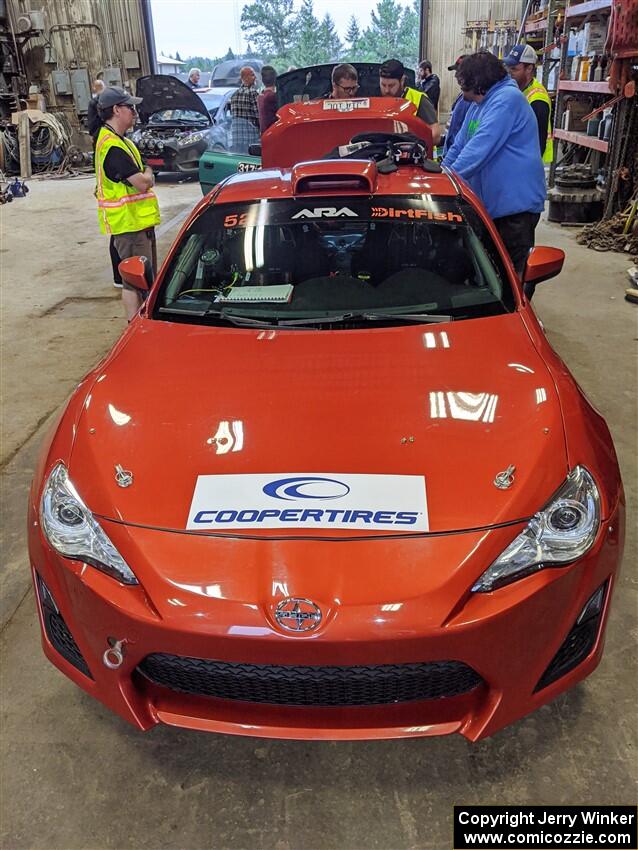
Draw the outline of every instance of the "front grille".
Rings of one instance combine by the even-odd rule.
[[[38,574],[37,578],[38,592],[41,603],[45,629],[48,639],[57,652],[87,677],[93,678],[82,654],[57,607],[50,591]]]
[[[541,678],[534,691],[538,691],[547,686],[573,669],[589,655],[595,644],[600,622],[600,615],[579,625],[574,626],[561,646]]]
[[[563,643],[543,674],[536,687],[535,692],[539,691],[569,672],[586,659],[594,648],[599,631],[605,601],[609,584],[607,579],[590,597]]]
[[[364,666],[293,666],[234,663],[161,654],[148,655],[138,667],[139,671],[155,684],[189,694],[256,703],[298,706],[359,706],[398,703],[452,697],[469,692],[482,683],[482,678],[472,669],[461,662],[448,661],[408,664]]]

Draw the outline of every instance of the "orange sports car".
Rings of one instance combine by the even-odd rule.
[[[128,283],[150,291],[140,313],[107,356],[78,386],[41,452],[29,501],[29,548],[45,654],[71,680],[142,730],[161,723],[201,730],[284,738],[383,738],[459,733],[476,741],[544,704],[592,672],[602,656],[605,625],[623,544],[624,502],[617,461],[608,429],[550,346],[496,231],[478,200],[462,182],[427,159],[427,145],[395,136],[364,138],[343,149],[291,167],[268,167],[224,181],[194,209],[150,288],[141,257],[123,261],[122,271]],[[559,273],[564,256],[556,249],[537,247],[529,255],[524,281],[535,283]],[[398,105],[371,99],[363,106],[339,109],[338,120],[361,119],[367,110],[386,117]],[[395,116],[388,120],[394,132],[411,128]],[[321,106],[309,103],[308,122]]]

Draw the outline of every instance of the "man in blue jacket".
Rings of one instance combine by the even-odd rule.
[[[478,195],[492,218],[510,255],[517,273],[522,277],[527,257],[534,244],[534,231],[544,207],[546,193],[544,169],[539,150],[537,122],[531,107],[500,61],[493,54],[485,52],[468,56],[461,62],[456,76],[465,98],[472,103],[461,128],[442,164],[458,173]],[[534,292],[526,291],[529,297]]]

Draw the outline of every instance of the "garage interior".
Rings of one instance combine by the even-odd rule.
[[[492,35],[480,22],[515,19],[543,55],[543,80],[556,80],[559,116],[570,110],[578,128],[562,129],[564,163],[552,168],[550,202],[536,233],[536,243],[564,249],[565,265],[558,279],[539,285],[533,304],[552,345],[611,428],[623,475],[628,515],[624,563],[615,592],[603,660],[593,675],[543,708],[475,745],[458,735],[407,740],[336,742],[283,741],[188,731],[160,725],[147,733],[138,732],[59,673],[43,655],[26,548],[25,510],[38,447],[68,395],[125,330],[119,292],[112,285],[106,243],[96,228],[89,136],[83,129],[84,82],[107,68],[115,85],[156,70],[150,4],[142,0],[29,0],[0,1],[5,89],[0,95],[8,122],[25,107],[53,112],[66,137],[61,157],[43,166],[35,161],[3,173],[2,188],[25,179],[30,192],[2,205],[1,244],[2,412],[2,468],[1,813],[3,849],[71,850],[89,848],[232,848],[236,850],[364,850],[440,850],[451,846],[452,805],[633,804],[636,798],[636,683],[637,541],[635,514],[638,504],[636,306],[624,297],[627,287],[638,288],[638,239],[635,222],[638,175],[638,105],[629,88],[638,50],[637,3],[623,37],[616,112],[600,110],[596,136],[581,121],[614,95],[601,86],[579,89],[575,79],[561,89],[557,72],[567,61],[568,42],[554,46],[552,27],[565,19],[565,4],[550,0],[532,4],[505,0],[423,0],[423,54],[442,69],[467,47]],[[157,250],[161,261],[201,193],[198,182],[163,173],[155,186],[162,211]],[[605,0],[571,4],[575,23],[607,24]],[[442,117],[455,96],[452,75],[443,70]],[[11,94],[14,79],[22,90]]]

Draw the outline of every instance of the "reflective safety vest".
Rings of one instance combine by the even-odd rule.
[[[413,103],[418,110],[422,97],[423,98],[429,99],[425,93],[415,89],[408,87],[406,87],[401,95],[403,99],[407,100]]]
[[[121,137],[104,125],[98,135],[95,152],[96,186],[99,225],[102,233],[115,235],[125,233],[141,231],[159,224],[160,218],[158,201],[154,192],[150,189],[144,192],[123,182],[115,182],[109,179],[104,170],[104,163],[109,150],[113,148],[119,148],[125,151],[138,165],[140,172],[145,171],[139,151],[133,143]]]
[[[551,119],[551,100],[545,87],[537,80],[533,79],[523,93],[531,105],[535,101],[541,101],[546,103],[549,107],[549,111],[546,146],[542,156],[543,162],[547,164],[553,162],[553,139]]]

